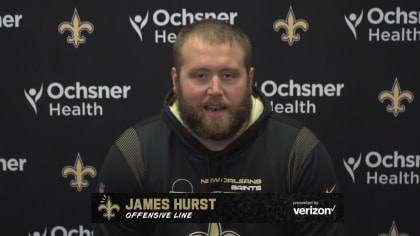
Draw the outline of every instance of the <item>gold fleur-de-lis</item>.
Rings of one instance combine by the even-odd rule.
[[[96,175],[96,170],[94,167],[90,166],[84,166],[81,158],[79,152],[75,161],[75,162],[74,166],[67,166],[62,169],[62,176],[66,178],[69,175],[73,175],[74,179],[70,181],[70,186],[72,187],[76,187],[79,192],[82,191],[83,187],[87,187],[89,186],[89,182],[88,181],[84,179],[85,175],[90,175],[93,179]]]
[[[289,46],[292,46],[295,41],[299,41],[300,39],[300,34],[296,33],[296,30],[300,28],[304,31],[308,30],[309,26],[308,22],[306,20],[300,19],[296,20],[295,15],[293,11],[291,5],[290,7],[287,16],[286,20],[280,19],[276,20],[273,25],[273,29],[277,32],[282,28],[284,28],[286,32],[281,35],[281,39],[288,42]]]
[[[86,37],[81,34],[83,31],[87,31],[90,35],[93,32],[94,28],[93,24],[87,21],[81,22],[80,18],[78,14],[77,9],[75,9],[72,18],[71,22],[62,22],[58,27],[58,31],[63,35],[65,31],[69,31],[72,35],[67,37],[67,43],[72,44],[76,48],[82,43],[86,43]]]
[[[100,212],[104,210],[105,210],[105,214],[104,212],[103,217],[108,219],[109,220],[114,217],[115,217],[115,212],[114,214],[113,210],[119,211],[120,210],[120,206],[117,204],[113,204],[110,198],[111,197],[108,197],[106,203],[107,204],[100,204],[98,207],[98,211]]]
[[[390,229],[390,230],[389,234],[385,233],[382,233],[377,236],[409,236],[408,234],[404,233],[398,233],[398,231],[397,227],[395,223],[395,221],[393,221],[393,223]]]
[[[414,96],[412,92],[407,90],[401,91],[400,85],[399,84],[397,78],[396,78],[393,85],[392,90],[393,91],[385,90],[379,93],[378,98],[381,103],[382,103],[386,100],[388,100],[392,103],[386,107],[387,112],[392,112],[395,117],[397,117],[400,112],[404,112],[405,110],[405,105],[401,105],[402,100],[406,100],[410,103],[414,100]]]
[[[211,223],[209,224],[208,233],[200,232],[196,232],[189,235],[190,236],[238,236],[240,235],[235,232],[231,231],[224,231],[222,232],[221,224],[219,223]]]

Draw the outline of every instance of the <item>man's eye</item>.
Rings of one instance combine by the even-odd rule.
[[[223,78],[226,79],[230,79],[234,78],[234,74],[232,73],[225,73],[224,75],[223,73]]]
[[[197,79],[203,80],[206,79],[207,75],[206,77],[206,74],[196,74],[194,77]]]

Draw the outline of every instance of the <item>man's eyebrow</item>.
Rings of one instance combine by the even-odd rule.
[[[211,70],[211,69],[204,67],[196,67],[194,68],[190,68],[188,71],[188,73],[203,72],[210,72]],[[240,68],[230,67],[225,67],[218,71],[221,72],[234,72],[236,73],[241,71]]]
[[[224,68],[220,71],[226,72],[224,71],[230,71],[237,72],[241,70],[239,68],[227,67],[228,68]]]
[[[206,71],[204,72],[210,71],[210,69],[203,67],[195,67],[197,68],[192,68],[187,71],[192,72],[197,72]]]

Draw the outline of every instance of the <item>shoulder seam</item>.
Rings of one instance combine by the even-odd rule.
[[[297,172],[308,157],[309,155],[320,142],[320,141],[313,133],[310,129],[304,126],[299,131],[292,146],[291,151],[289,155],[288,172],[288,187],[290,192],[295,184]]]
[[[128,164],[132,172],[136,179],[139,188],[143,190],[143,182],[145,169],[144,166],[144,162],[142,153],[141,142],[137,133],[135,129],[132,127],[125,131],[116,141],[115,143],[118,148],[123,155],[122,155]]]

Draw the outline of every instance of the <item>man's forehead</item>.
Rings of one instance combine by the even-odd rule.
[[[196,45],[208,45],[212,46],[221,45],[228,45],[231,47],[234,45],[240,45],[236,42],[231,40],[213,40],[207,39],[202,36],[198,35],[192,35],[187,38],[182,46],[183,49],[185,45],[189,46]]]
[[[227,41],[228,42],[211,42],[208,40],[201,37],[194,36],[190,36],[184,43],[180,51],[180,55],[183,61],[181,66],[184,67],[188,65],[188,67],[195,67],[194,65],[203,63],[203,60],[208,60],[209,57],[218,58],[218,59],[225,58],[224,61],[222,60],[217,61],[224,67],[226,66],[238,68],[239,67],[245,66],[243,62],[245,56],[245,52],[239,43]],[[214,66],[215,61],[208,61],[210,65]],[[238,65],[234,64],[238,61]]]

